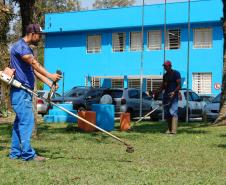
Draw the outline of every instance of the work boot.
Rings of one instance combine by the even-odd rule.
[[[177,133],[177,129],[178,117],[173,117],[172,120],[172,127],[171,134],[176,134]]]
[[[169,119],[165,119],[167,120],[168,128],[166,132],[164,133],[166,134],[170,134],[172,131],[172,119],[171,118],[167,118]]]

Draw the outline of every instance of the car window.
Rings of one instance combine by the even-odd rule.
[[[220,93],[219,95],[218,95],[213,99],[212,103],[220,103],[221,95]]]
[[[150,99],[150,95],[149,97],[145,92],[142,92],[142,98],[145,99]]]
[[[190,92],[191,96],[193,101],[200,101],[200,97],[194,92]]]
[[[88,91],[88,89],[72,89],[72,90],[65,94],[65,96],[73,97],[77,97],[85,95]]]
[[[122,98],[123,92],[123,90],[106,90],[104,93],[104,94],[108,94],[113,98]]]
[[[129,90],[128,94],[129,98],[138,99],[139,98],[139,94],[138,90]]]
[[[39,97],[43,97],[43,96],[45,92],[39,92],[41,91],[37,92],[37,93]]]
[[[92,98],[100,97],[101,96],[103,91],[99,90],[91,90],[91,91],[87,93],[87,97],[90,96]]]
[[[189,97],[188,101],[193,101],[191,92],[189,92],[188,99]],[[186,101],[187,99],[187,92],[185,90],[184,95]]]

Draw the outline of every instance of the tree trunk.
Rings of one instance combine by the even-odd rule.
[[[225,0],[221,0],[223,1],[223,5],[224,21],[223,25],[224,37],[224,54],[223,61],[224,59],[223,71],[222,88],[222,94],[220,106],[220,110],[219,115],[215,122],[214,123],[218,125],[226,125],[226,4]]]
[[[19,0],[20,10],[20,12],[22,20],[22,35],[23,37],[26,33],[26,28],[28,24],[33,23],[34,18],[33,15],[34,10],[35,0]]]

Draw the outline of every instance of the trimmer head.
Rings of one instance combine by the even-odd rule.
[[[133,153],[134,152],[134,148],[131,146],[127,146],[126,152],[129,153]]]

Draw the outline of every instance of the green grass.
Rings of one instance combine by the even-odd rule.
[[[205,185],[214,184],[226,184],[226,127],[212,127],[203,123],[189,123],[189,125],[180,123],[177,136],[170,136],[163,134],[166,128],[165,123],[155,122],[143,122],[136,126],[134,131],[130,132],[119,132],[117,126],[115,131],[110,133],[114,134],[132,144],[135,148],[135,152],[131,154],[125,152],[126,147],[108,136],[100,132],[90,133],[85,133],[78,130],[77,126],[68,126],[65,124],[41,124],[39,127],[39,139],[32,139],[32,145],[39,154],[49,158],[50,159],[43,163],[33,161],[29,162],[24,162],[20,160],[11,160],[8,158],[10,144],[11,124],[0,124],[0,184],[19,184],[23,185],[32,184],[39,185],[48,184],[66,185],[70,184],[109,185],[150,185],[173,184],[178,185],[187,184],[196,185],[201,184]]]

